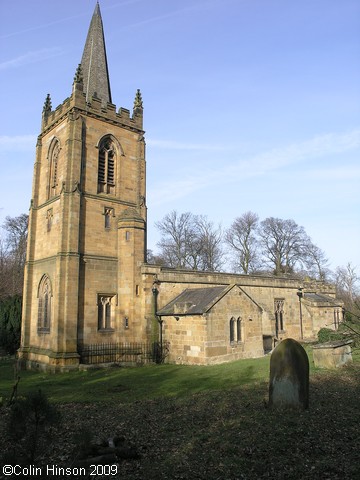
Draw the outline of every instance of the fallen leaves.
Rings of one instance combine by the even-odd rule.
[[[81,428],[89,428],[96,439],[120,435],[136,448],[140,458],[123,460],[118,465],[118,473],[110,478],[133,480],[207,480],[310,479],[353,480],[357,474],[357,467],[360,463],[359,395],[360,391],[359,378],[360,366],[355,365],[340,371],[323,373],[311,377],[310,394],[310,409],[306,411],[287,410],[283,411],[264,408],[263,400],[267,393],[267,383],[213,392],[197,394],[184,398],[165,398],[158,400],[139,401],[132,404],[109,403],[95,404],[67,404],[59,406],[64,423],[56,430],[51,457],[42,460],[63,466],[70,466],[76,451],[75,433]]]

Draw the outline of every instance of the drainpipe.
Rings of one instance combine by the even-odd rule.
[[[154,316],[155,318],[158,322],[160,327],[159,330],[159,343],[160,349],[159,354],[158,363],[162,363],[163,351],[163,331],[162,327],[163,321],[161,317],[157,315],[157,308],[158,310],[157,300],[159,292],[156,283],[154,283],[152,289],[153,296],[154,302]]]
[[[302,309],[302,304],[301,300],[303,297],[303,288],[301,287],[298,288],[297,294],[299,298],[300,317],[300,329],[301,339],[303,339],[303,326]]]

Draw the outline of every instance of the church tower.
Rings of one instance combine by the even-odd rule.
[[[29,237],[25,273],[21,347],[19,351],[20,361],[27,366],[41,366],[50,370],[66,370],[77,367],[79,363],[78,347],[93,344],[132,341],[142,341],[145,337],[145,328],[142,324],[140,312],[141,281],[140,268],[145,259],[146,239],[145,147],[143,125],[143,106],[141,94],[137,89],[132,113],[123,107],[117,111],[112,101],[101,12],[97,2],[90,25],[81,61],[76,72],[70,97],[53,110],[49,94],[46,98],[42,115],[41,132],[37,140],[29,223]]]

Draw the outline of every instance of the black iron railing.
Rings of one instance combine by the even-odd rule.
[[[142,343],[134,342],[132,343],[107,343],[83,345],[78,345],[78,352],[80,356],[80,363],[85,364],[99,364],[108,363],[131,364],[135,364],[139,365],[151,363],[163,363],[163,362],[169,351],[169,347],[167,343],[160,344],[159,342],[149,343]]]

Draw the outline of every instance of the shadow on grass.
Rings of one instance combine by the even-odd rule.
[[[193,395],[189,398],[168,400],[146,404],[144,411],[134,418],[133,429],[145,414],[149,424],[149,431],[145,427],[137,436],[137,443],[142,444],[155,429],[157,434],[153,441],[153,450],[141,461],[141,469],[147,479],[186,478],[211,479],[257,479],[261,478],[282,479],[356,479],[358,472],[360,445],[358,400],[360,392],[359,385],[359,368],[342,369],[341,375],[337,372],[324,372],[311,378],[311,389],[310,410],[270,410],[264,406],[264,400],[267,396],[267,381],[254,385],[245,385],[221,392],[217,391]],[[126,478],[137,478],[135,474]]]
[[[34,388],[41,388],[53,402],[86,402],[113,401],[126,403],[146,399],[177,396],[182,397],[203,391],[229,389],[235,386],[263,380],[267,378],[269,369],[269,359],[265,357],[259,359],[245,360],[226,364],[210,366],[159,365],[129,368],[116,367],[104,369],[93,369],[85,371],[56,374],[49,374],[33,371],[24,371],[20,372],[19,392],[24,394]],[[9,398],[14,380],[14,362],[4,362],[0,367],[0,396]]]
[[[74,381],[65,375],[28,377],[33,382],[42,380],[59,402],[70,397],[70,389],[78,385],[74,398],[86,399],[86,403],[60,404],[63,423],[53,435],[57,439],[51,459],[54,464],[68,466],[77,447],[72,438],[81,427],[89,428],[97,436],[107,438],[113,435],[123,435],[136,446],[142,456],[139,460],[120,462],[117,478],[132,480],[186,479],[190,478],[207,480],[228,479],[333,479],[352,480],[357,479],[360,447],[359,423],[360,369],[359,364],[334,371],[314,372],[310,379],[310,410],[273,410],[266,408],[268,389],[268,366],[265,358],[260,361],[239,362],[211,367],[158,366],[139,369],[114,369],[92,372],[79,372]],[[67,391],[59,396],[62,387]]]

